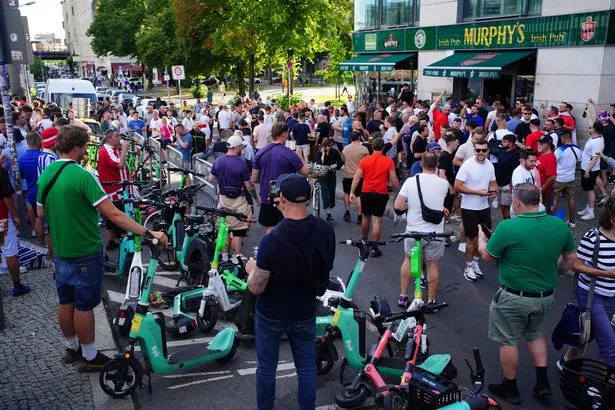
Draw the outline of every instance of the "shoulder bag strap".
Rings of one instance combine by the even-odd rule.
[[[425,207],[424,203],[421,189],[419,179],[419,175],[421,174],[417,174],[416,177],[416,181],[418,193],[419,198],[421,205],[421,207]]]
[[[593,301],[595,290],[595,285],[596,279],[595,275],[589,275],[591,276],[589,289],[586,307],[585,306],[585,311],[590,311]],[[596,228],[596,239],[594,245],[592,260],[592,264],[594,268],[598,269],[598,264],[597,266],[599,252],[600,242],[600,232],[598,228]]]
[[[49,193],[52,187],[53,187],[57,180],[59,176],[67,166],[73,163],[72,161],[68,161],[63,164],[52,178],[46,187],[43,193],[41,198],[41,202],[44,206]]]

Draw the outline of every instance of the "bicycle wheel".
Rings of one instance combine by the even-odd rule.
[[[204,190],[200,190],[197,194],[194,199],[194,207],[199,206],[211,208],[217,208],[217,200],[210,194]],[[197,215],[201,211],[196,210]]]
[[[408,405],[408,400],[406,396],[400,392],[396,391],[391,391],[384,397],[384,410],[406,410]]]
[[[177,260],[174,245],[170,242],[166,247],[161,249],[158,262],[159,266],[168,271],[174,271],[179,268],[179,264]],[[164,226],[165,222],[161,211],[156,211],[148,216],[143,224],[146,229],[151,230],[160,230],[160,226]]]

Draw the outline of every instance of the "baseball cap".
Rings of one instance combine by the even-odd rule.
[[[435,142],[432,142],[427,145],[426,150],[427,152],[431,152],[433,150],[438,149],[442,149],[442,148],[439,144]]]
[[[287,200],[291,202],[298,203],[309,201],[311,194],[311,187],[306,178],[297,174],[281,174],[276,180],[276,184],[280,189],[280,191]]]
[[[41,134],[42,142],[43,147],[47,149],[51,148],[55,145],[57,137],[58,132],[59,132],[57,128],[53,127],[45,129]]]
[[[234,148],[241,145],[244,145],[244,141],[242,137],[236,135],[232,135],[227,141],[227,147],[232,148]]]
[[[539,141],[540,144],[546,143],[547,144],[553,144],[553,138],[549,135],[544,135]]]

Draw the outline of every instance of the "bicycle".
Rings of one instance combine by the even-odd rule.
[[[312,187],[312,213],[314,217],[320,218],[321,200],[321,189],[320,184],[317,179],[326,176],[330,169],[330,166],[321,165],[313,163],[308,164],[309,172],[309,177],[310,183]]]

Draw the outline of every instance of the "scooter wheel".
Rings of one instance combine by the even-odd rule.
[[[384,410],[406,410],[408,405],[408,400],[406,396],[400,392],[396,391],[390,391],[384,398]]]
[[[103,391],[113,398],[122,398],[129,395],[139,386],[142,375],[142,369],[131,360],[121,359],[113,359],[104,366],[99,375],[99,383]]]
[[[207,304],[205,307],[203,317],[197,311],[196,318],[197,324],[200,330],[206,333],[212,330],[215,326],[217,322],[218,314],[218,309],[217,305]]]
[[[229,352],[228,354],[221,358],[215,360],[218,364],[222,365],[226,364],[230,362],[234,356],[240,343],[239,339],[235,336],[233,344],[233,346]]]
[[[367,387],[361,384],[358,389],[351,388],[348,386],[343,389],[343,390],[336,394],[335,400],[338,405],[343,408],[351,408],[358,407],[368,399],[370,395],[370,393]]]
[[[320,342],[316,344],[316,361],[317,375],[324,375],[330,372],[334,365],[336,356],[335,347],[332,343],[328,342]]]

